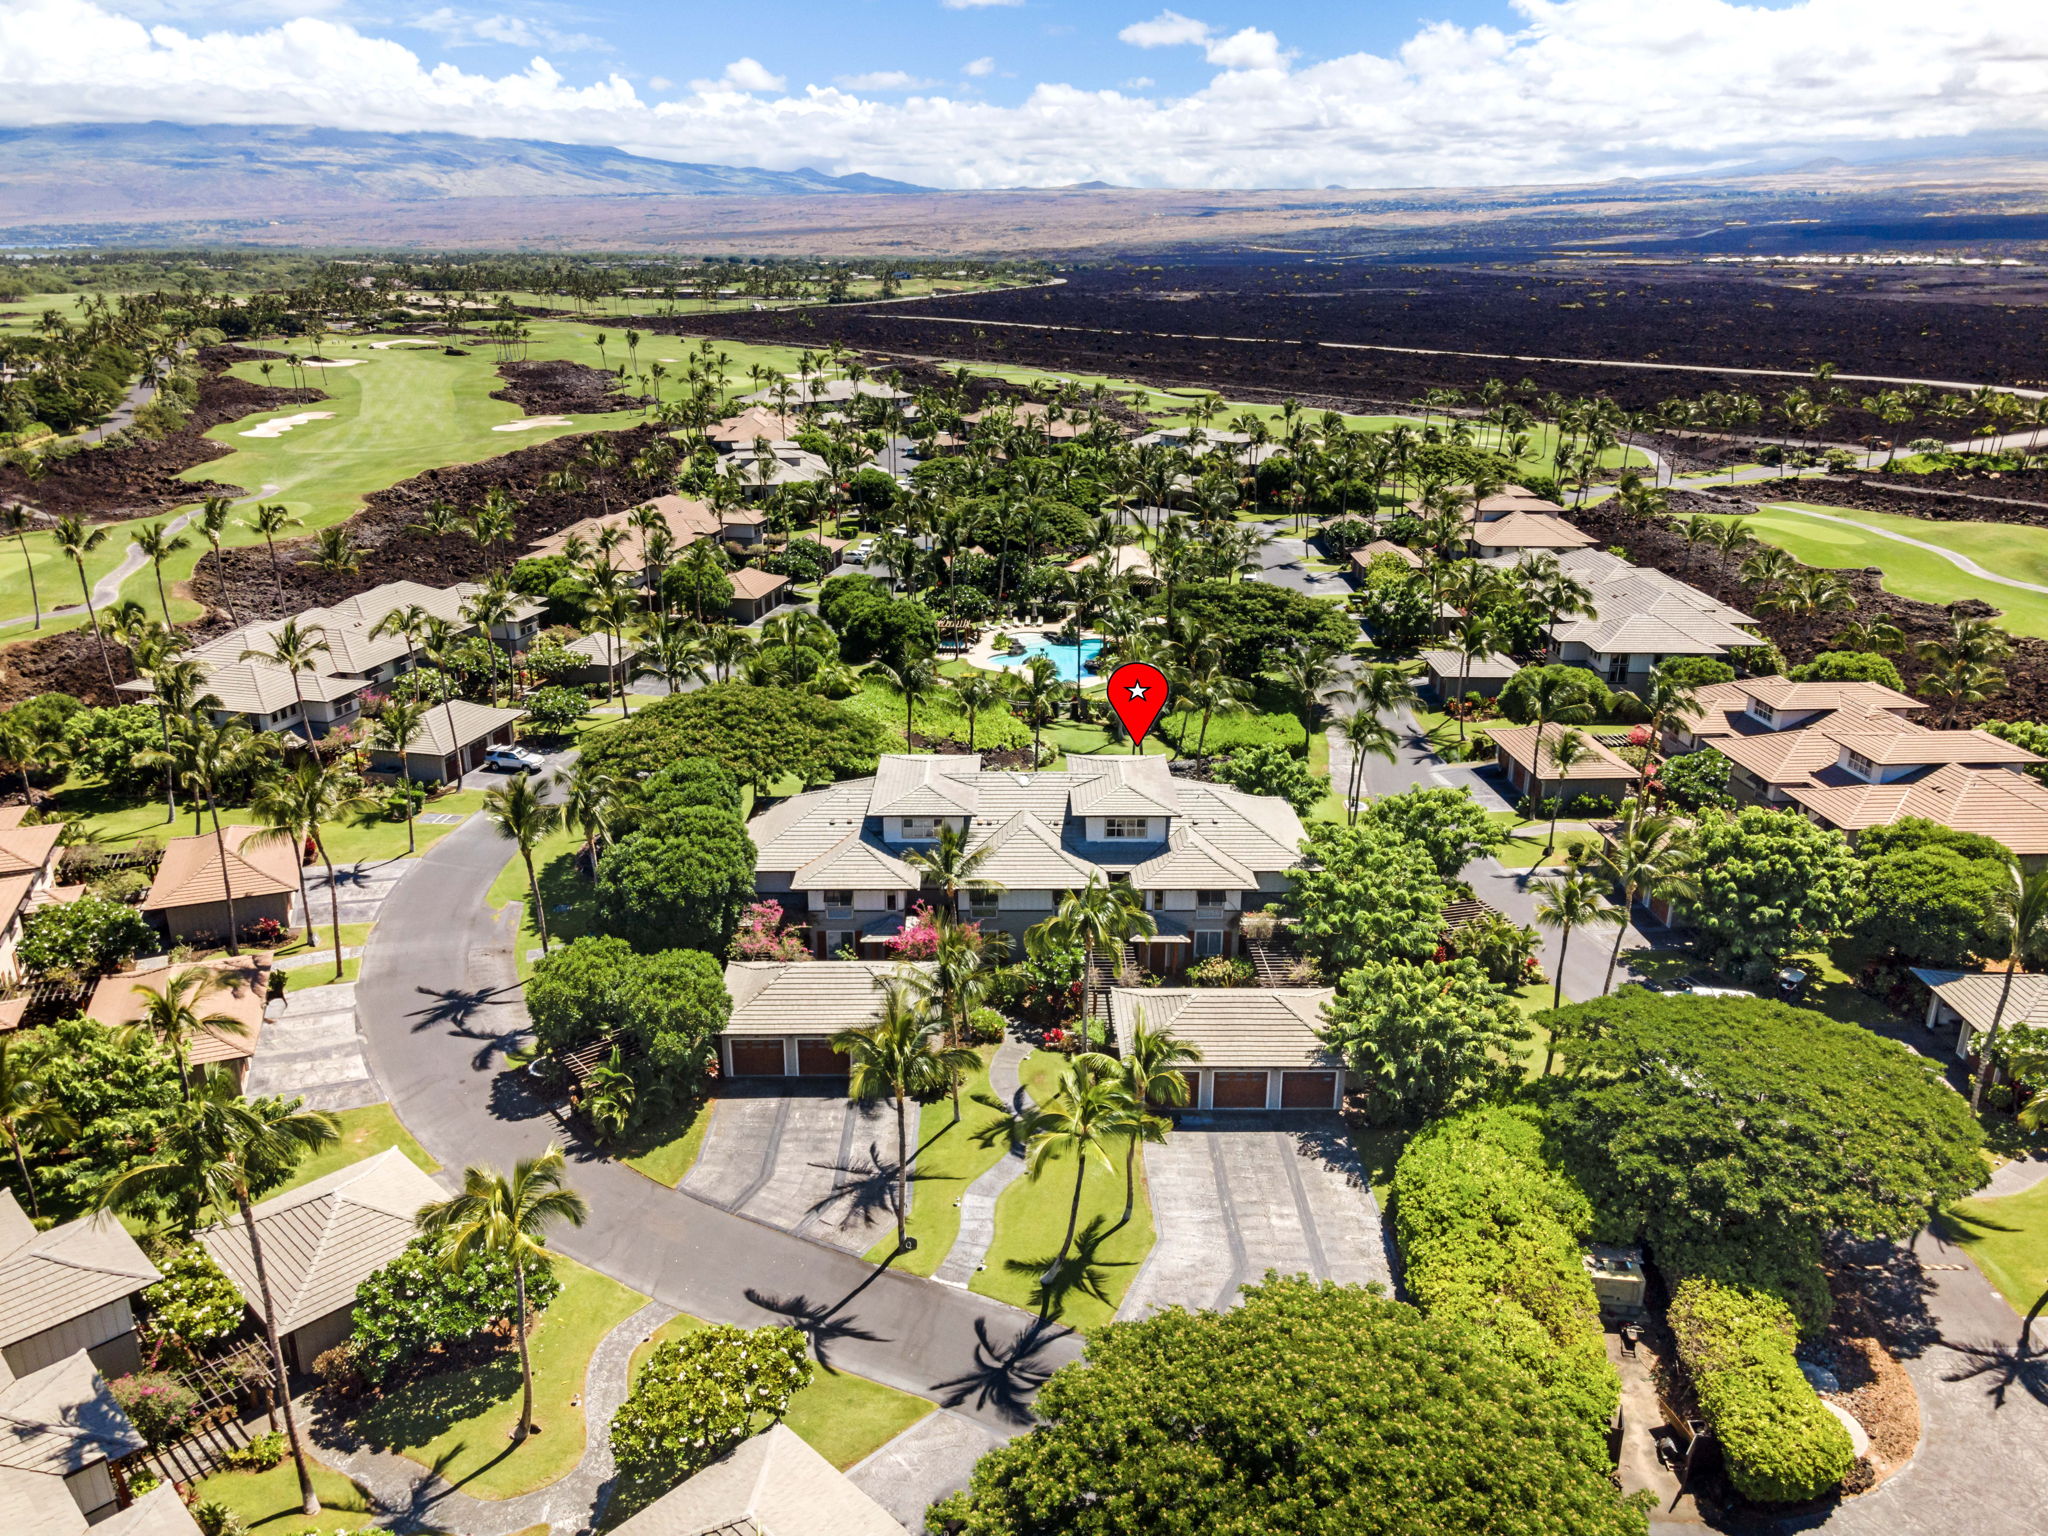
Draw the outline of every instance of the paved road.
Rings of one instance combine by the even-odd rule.
[[[625,1167],[572,1146],[573,1182],[592,1203],[591,1222],[560,1237],[563,1252],[675,1308],[715,1320],[756,1324],[783,1319],[807,1328],[821,1360],[932,1398],[1006,1435],[1025,1427],[1029,1400],[1046,1373],[1079,1355],[1079,1339],[987,1297],[870,1267],[855,1256],[791,1235],[660,1186]],[[494,917],[485,896],[508,856],[508,846],[484,818],[475,818],[439,842],[389,896],[367,947],[356,998],[371,1067],[409,1128],[451,1171],[473,1161],[504,1165],[565,1137],[561,1125],[504,1063],[504,1052],[524,1038],[527,1022],[515,975],[513,911]]]

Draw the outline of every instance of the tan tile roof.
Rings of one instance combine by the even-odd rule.
[[[89,1528],[100,1536],[200,1536],[200,1528],[172,1485],[164,1484],[140,1497],[126,1509]]]
[[[1733,690],[1732,702],[1738,707],[1751,696],[1775,709],[1802,712],[1859,708],[1865,710],[1914,711],[1927,709],[1927,704],[1876,682],[1816,680],[1799,682],[1776,674],[1711,686]]]
[[[1499,653],[1467,659],[1455,650],[1432,649],[1420,652],[1419,659],[1427,670],[1440,676],[1455,681],[1463,671],[1469,681],[1493,680],[1500,681],[1511,677],[1520,670],[1520,664],[1511,657]]]
[[[921,876],[901,859],[888,852],[879,842],[866,840],[859,831],[851,831],[793,872],[789,885],[795,890],[916,890],[922,885]]]
[[[1600,654],[1721,655],[1734,648],[1757,645],[1757,638],[1718,616],[1677,603],[1662,603],[1650,611],[1619,612],[1606,609],[1607,617],[1566,621],[1555,626],[1554,637],[1560,642],[1577,642]]]
[[[1816,724],[1775,732],[1714,736],[1713,745],[1762,782],[1782,786],[1801,784],[1833,770],[1845,746],[1873,762],[1889,766],[1955,763],[1977,766],[2040,761],[2031,753],[1982,731],[1934,731],[1885,710],[1844,708]],[[1836,777],[1823,781],[1845,788],[1855,781]]]
[[[1131,884],[1138,889],[1234,889],[1257,888],[1258,874],[1216,847],[1191,826],[1176,826],[1169,835],[1167,851],[1134,867],[1130,873]]]
[[[212,834],[174,838],[166,845],[164,857],[142,906],[146,911],[223,901],[229,888],[235,899],[297,891],[299,887],[299,852],[288,841],[251,842],[259,829],[243,826],[222,828],[221,841],[225,846],[228,880],[224,882],[222,858]]]
[[[866,809],[869,815],[972,816],[979,802],[979,781],[982,760],[979,754],[892,754],[881,755]]]
[[[486,705],[459,699],[430,709],[423,716],[421,733],[414,737],[406,752],[412,755],[436,754],[446,756],[456,751],[458,742],[465,747],[484,740],[498,730],[523,718],[523,711],[516,708]],[[449,709],[453,710],[453,730],[451,735]]]
[[[732,527],[758,527],[765,526],[767,519],[764,513],[750,508],[742,507],[730,507],[720,514],[719,519],[721,528]]]
[[[2006,980],[2004,972],[1969,972],[1915,967],[1911,973],[1929,987],[1956,1013],[1979,1030],[1988,1028],[1997,1011]],[[2002,1024],[2048,1025],[2048,974],[2018,973],[2013,975]]]
[[[803,417],[795,412],[782,413],[770,408],[756,406],[713,424],[706,430],[710,442],[735,444],[748,451],[757,438],[764,438],[772,444],[793,441],[806,425]]]
[[[1361,572],[1369,568],[1373,560],[1382,555],[1394,555],[1413,569],[1420,569],[1423,564],[1422,557],[1415,551],[1399,544],[1386,540],[1374,540],[1361,548],[1350,551],[1349,558],[1354,567]]]
[[[352,1303],[358,1284],[400,1254],[416,1234],[415,1217],[421,1206],[445,1199],[444,1191],[395,1147],[256,1205],[255,1211],[279,1332],[289,1332]],[[258,1295],[252,1254],[245,1227],[239,1217],[201,1230],[197,1237],[246,1299]]]
[[[0,931],[2,931],[20,915],[41,877],[36,872],[0,876]]]
[[[132,1238],[110,1215],[99,1214],[36,1232],[10,1190],[0,1189],[0,1345],[12,1345],[142,1289],[162,1277]]]
[[[0,805],[0,829],[12,829],[22,826],[29,809],[24,803],[13,805]]]
[[[188,1054],[194,1064],[245,1059],[253,1055],[262,1031],[270,971],[268,956],[225,956],[187,966],[166,966],[150,972],[126,972],[104,977],[97,984],[85,1008],[86,1015],[106,1026],[121,1026],[140,1022],[145,1016],[147,1001],[144,990],[161,998],[169,981],[190,971],[211,972],[220,978],[222,986],[193,1004],[202,1017],[219,1015],[236,1020],[245,1028],[241,1035],[209,1027],[192,1040]]]
[[[978,867],[979,874],[1013,890],[1062,890],[1083,888],[1097,873],[1097,869],[1064,849],[1057,831],[1026,811],[1019,810],[976,840],[975,847],[988,849],[988,856]]]
[[[2002,768],[1981,769],[1949,763],[1914,781],[1879,785],[1849,784],[1800,784],[1786,790],[1791,799],[1846,832],[1893,823],[1905,817],[1923,818],[1953,829],[1988,836],[2022,857],[2048,854],[2048,789],[2031,777]]]
[[[1837,742],[1880,766],[1923,765],[1953,763],[1984,767],[2040,763],[2042,759],[2024,748],[1982,730],[1937,730],[1917,728],[1905,732],[1857,729],[1829,730]]]
[[[1139,816],[1176,815],[1181,808],[1166,759],[1157,756],[1103,755],[1069,767],[1072,783],[1068,799],[1072,813],[1084,816]]]
[[[1127,575],[1152,576],[1156,574],[1156,567],[1149,551],[1137,544],[1116,545],[1110,556],[1109,565],[1113,575]],[[1095,568],[1103,563],[1103,555],[1097,553],[1084,555],[1068,563],[1064,569],[1074,572]]]
[[[0,875],[33,874],[42,872],[49,867],[55,855],[62,827],[56,823],[38,826],[16,826],[0,828]]]
[[[785,1425],[779,1423],[751,1438],[617,1527],[613,1536],[853,1536],[904,1536],[904,1529],[852,1481]]]
[[[1490,548],[1547,549],[1566,549],[1593,546],[1599,541],[1562,519],[1543,511],[1514,511],[1496,520],[1474,524],[1467,535],[1475,545]]]
[[[1588,756],[1566,773],[1561,774],[1549,755],[1549,747],[1574,728],[1550,724],[1541,728],[1544,742],[1541,763],[1536,762],[1538,726],[1488,726],[1495,747],[1534,778],[1553,783],[1560,781],[1634,779],[1639,771],[1587,733],[1586,738],[1590,751]]]
[[[719,520],[706,503],[667,494],[642,504],[657,509],[677,549],[683,548],[703,538],[718,536]],[[634,509],[584,519],[527,546],[529,558],[541,558],[560,554],[573,536],[592,544],[599,533],[608,528],[628,529],[630,536],[620,553],[637,558],[641,536],[630,528],[629,520]]]
[[[754,567],[741,567],[729,572],[735,598],[746,600],[759,600],[791,586],[790,576],[770,572]]]
[[[0,1467],[61,1477],[100,1461],[115,1459],[142,1448],[145,1443],[116,1402],[87,1354],[82,1350],[0,1388]]]
[[[1320,1038],[1323,1005],[1335,994],[1333,988],[1114,988],[1111,992],[1111,1016],[1122,1039],[1140,1019],[1153,1031],[1167,1031],[1203,1052],[1200,1066],[1219,1068],[1335,1067],[1341,1063]]]
[[[724,1033],[732,1035],[794,1035],[829,1036],[847,1029],[867,1027],[879,1018],[888,982],[925,966],[899,962],[825,960],[789,962],[728,962],[724,979],[734,1006]]]

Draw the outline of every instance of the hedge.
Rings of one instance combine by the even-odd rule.
[[[1819,1399],[1800,1371],[1792,1350],[1798,1329],[1789,1306],[1769,1293],[1694,1276],[1681,1281],[1672,1297],[1668,1318],[1700,1408],[1720,1441],[1730,1485],[1750,1500],[1773,1503],[1801,1502],[1822,1496],[1837,1487],[1853,1467],[1854,1455],[1848,1431]]]
[[[1524,1111],[1488,1108],[1442,1120],[1410,1141],[1398,1162],[1393,1185],[1395,1225],[1410,1296],[1433,1316],[1474,1321],[1497,1337],[1504,1353],[1528,1369],[1563,1406],[1594,1430],[1605,1431],[1619,1400],[1619,1377],[1608,1360],[1596,1299],[1580,1246],[1594,1219],[1591,1207],[1575,1184],[1545,1162],[1538,1123]]]

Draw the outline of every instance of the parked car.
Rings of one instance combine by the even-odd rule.
[[[516,745],[504,745],[490,748],[485,756],[484,765],[488,770],[512,773],[539,773],[545,766],[544,759],[531,749]]]
[[[1757,994],[1750,990],[1707,984],[1689,983],[1683,989],[1692,996],[1716,998],[1755,998]]]
[[[864,565],[871,559],[876,547],[876,539],[869,537],[862,540],[846,552],[845,559],[851,564]]]

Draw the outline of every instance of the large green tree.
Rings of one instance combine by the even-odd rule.
[[[1820,827],[1797,812],[1751,806],[1729,817],[1708,818],[1699,827],[1696,859],[1698,896],[1685,910],[1704,954],[1731,974],[1750,981],[1767,978],[1785,955],[1840,930],[1855,912],[1864,873],[1840,832]]]
[[[640,1045],[646,1056],[665,1076],[686,1086],[700,1079],[712,1056],[718,1034],[730,1017],[730,1002],[719,961],[700,951],[672,950],[642,954],[618,937],[579,937],[537,962],[524,991],[537,1040],[551,1050],[573,1050],[608,1034],[619,1034]]]
[[[1613,1487],[1601,1435],[1562,1405],[1482,1331],[1366,1292],[1295,1277],[1246,1288],[1242,1305],[1226,1312],[1167,1310],[1141,1322],[1113,1323],[1088,1337],[1085,1361],[1054,1373],[1036,1400],[1037,1428],[981,1458],[968,1489],[932,1512],[967,1536],[1122,1536],[1135,1532],[1313,1533],[1317,1536],[1494,1536],[1504,1532],[1641,1536],[1647,1513]]]
[[[1427,854],[1443,882],[1453,882],[1473,859],[1499,851],[1512,838],[1506,827],[1492,818],[1472,795],[1459,788],[1415,786],[1401,793],[1384,797],[1359,811],[1358,824],[1383,828]]]
[[[641,780],[684,758],[710,757],[726,765],[741,783],[760,791],[789,775],[806,784],[872,773],[888,735],[881,722],[832,701],[784,688],[722,682],[691,693],[662,698],[610,732],[585,754],[584,761],[612,772],[623,784]]]
[[[1328,1006],[1324,1037],[1367,1088],[1376,1117],[1410,1124],[1431,1118],[1470,1100],[1504,1088],[1521,1076],[1517,1048],[1530,1037],[1529,1027],[1512,994],[1489,979],[1476,960],[1419,963],[1398,960],[1366,962],[1344,973]]]
[[[2009,882],[2008,864],[2002,860],[1968,858],[1947,847],[1924,846],[1882,854],[1864,861],[1864,889],[1852,932],[1857,943],[1875,953],[1894,953],[1914,964],[1958,968],[1990,944],[1998,903]]]
[[[754,891],[755,848],[738,818],[730,812],[704,806],[689,806],[662,816],[614,845],[600,867],[595,885],[598,926],[646,951],[682,948],[723,954]]]
[[[1297,915],[1294,933],[1301,948],[1324,963],[1325,973],[1342,972],[1370,962],[1425,961],[1432,954],[1442,927],[1442,909],[1449,895],[1429,850],[1385,826],[1363,822],[1351,827],[1318,824],[1311,827],[1286,905]]]

